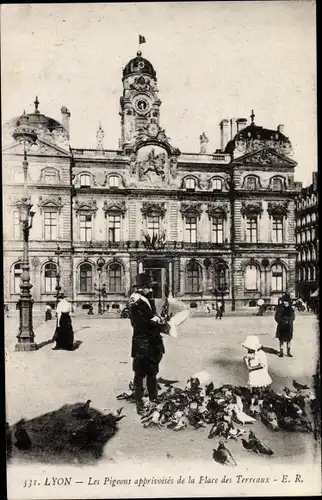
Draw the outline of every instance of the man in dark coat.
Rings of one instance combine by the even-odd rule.
[[[293,337],[293,323],[295,319],[295,314],[294,310],[292,306],[292,302],[291,298],[288,294],[284,294],[281,298],[276,308],[275,315],[275,320],[277,323],[276,336],[279,340],[280,346],[280,351],[279,356],[282,357],[284,356],[283,350],[284,342],[288,343],[287,344],[287,357],[293,357],[291,353],[291,341]]]
[[[128,305],[129,311],[129,315],[133,329],[132,345],[131,356],[133,360],[134,382],[133,380],[135,398],[138,414],[142,413],[143,407],[142,399],[144,394],[144,379],[147,378],[147,387],[150,401],[154,401],[157,396],[157,382],[156,378],[159,368],[159,364],[165,352],[161,332],[164,331],[164,325],[161,324],[161,319],[156,313],[155,304],[152,298],[152,282],[149,276],[143,273],[137,276],[136,283],[137,291],[131,295]]]

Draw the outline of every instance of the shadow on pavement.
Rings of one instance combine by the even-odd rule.
[[[73,414],[74,410],[83,404],[78,403],[70,405],[65,405],[57,410],[24,422],[23,427],[27,433],[31,443],[30,449],[22,449],[16,437],[17,423],[9,428],[12,441],[11,453],[8,458],[26,462],[59,463],[81,463],[85,464],[94,463],[101,458],[105,444],[115,435],[118,430],[116,417],[111,414],[105,415],[93,408],[89,408],[87,417],[81,418]]]
[[[54,340],[53,339],[49,339],[49,340],[41,342],[42,343],[37,344],[37,350],[41,349],[41,348],[46,346],[54,342]]]
[[[263,346],[262,349],[265,353],[269,354],[273,354],[278,356],[279,355],[279,351],[277,349],[269,347]]]

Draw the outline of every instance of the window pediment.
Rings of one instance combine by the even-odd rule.
[[[200,218],[202,211],[202,204],[200,203],[190,203],[182,202],[181,204],[180,213],[181,211],[183,217],[193,217]]]
[[[98,209],[96,200],[92,200],[84,201],[75,200],[74,205],[74,209],[75,209],[77,213],[84,212],[95,214]]]
[[[222,218],[226,219],[227,218],[228,208],[228,204],[226,203],[209,203],[208,206],[207,211],[209,218],[209,219],[214,218]]]
[[[250,203],[242,201],[241,213],[243,217],[257,216],[261,216],[261,215],[263,211],[262,203],[261,201],[257,202]]]
[[[124,218],[124,216],[126,212],[126,206],[125,201],[111,201],[109,202],[105,200],[103,206],[103,210],[105,213],[105,217],[109,214],[121,214]]]
[[[152,203],[154,202],[143,202],[143,205],[141,211],[144,216],[151,215],[159,216],[164,217],[166,212],[165,202],[158,202]]]
[[[60,196],[54,197],[45,197],[39,196],[38,206],[40,210],[40,213],[42,213],[44,209],[48,208],[49,209],[54,209],[58,211],[60,213],[63,206],[62,199]]]
[[[288,213],[288,203],[287,201],[285,202],[268,202],[268,206],[267,211],[270,217],[274,216],[275,215],[286,217]]]

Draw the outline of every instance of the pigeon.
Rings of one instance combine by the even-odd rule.
[[[265,425],[273,430],[278,430],[279,427],[276,413],[272,410],[272,405],[270,405],[269,409],[262,408],[261,411],[261,419],[262,421]]]
[[[238,440],[238,438],[242,436],[242,435],[247,431],[242,429],[231,427],[226,433],[226,438],[227,440],[232,439]]]
[[[72,410],[72,415],[79,418],[83,418],[85,419],[90,418],[89,410],[90,406],[91,400],[87,400],[85,404],[81,404]]]
[[[237,411],[233,409],[232,412],[232,417],[235,422],[242,425],[248,424],[252,424],[257,421],[256,420],[256,419],[248,415],[242,411]]]
[[[23,450],[28,450],[31,448],[32,444],[29,436],[24,426],[25,422],[24,418],[16,424],[15,439],[16,439],[15,446],[20,449]]]
[[[252,451],[253,451],[258,454],[263,454],[271,456],[275,453],[258,438],[256,436],[251,430],[249,434],[249,439],[248,443],[251,447]]]
[[[224,442],[220,440],[218,448],[213,450],[213,458],[216,462],[221,464],[224,465],[232,466],[236,466],[237,464],[228,448],[226,448]]]
[[[7,458],[10,458],[12,453],[12,433],[8,422],[6,422],[6,454]]]
[[[295,380],[293,380],[293,386],[296,390],[300,391],[298,390],[307,390],[310,388],[306,385],[303,385],[299,383]]]
[[[213,382],[210,382],[209,384],[205,386],[206,396],[207,396],[213,391],[214,387],[214,386]]]

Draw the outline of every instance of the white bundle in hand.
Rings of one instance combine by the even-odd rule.
[[[178,335],[177,327],[185,321],[190,315],[190,310],[181,302],[173,298],[168,298],[169,307],[169,311],[173,314],[169,322],[170,328],[169,335],[176,338]]]

